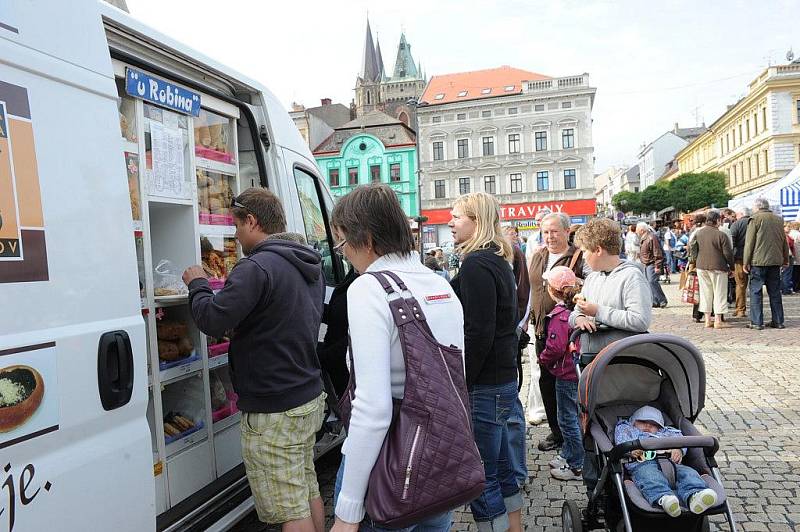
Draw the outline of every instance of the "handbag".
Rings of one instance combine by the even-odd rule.
[[[687,280],[686,285],[682,292],[682,302],[695,305],[699,304],[699,280],[696,273],[689,273]]]
[[[420,305],[399,277],[392,272],[365,272],[375,277],[386,292],[390,309],[399,333],[406,370],[404,398],[395,401],[392,421],[369,479],[365,503],[366,513],[375,524],[388,528],[403,528],[471,502],[483,493],[485,486],[484,468],[473,436],[461,349],[440,344],[434,338]],[[339,404],[345,426],[349,428],[351,409],[356,387],[355,371],[351,371],[351,377]],[[392,279],[407,297],[397,293],[387,277]],[[348,350],[351,368],[354,368],[351,346]]]

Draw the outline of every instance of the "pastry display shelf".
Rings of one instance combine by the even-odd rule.
[[[236,229],[235,225],[219,225],[199,224],[199,235],[208,236],[234,237]]]
[[[167,307],[182,305],[188,303],[188,294],[176,294],[178,295],[160,296],[154,296],[154,305],[156,308]]]
[[[173,441],[166,443],[166,453],[167,457],[171,457],[183,450],[197,443],[204,441],[208,438],[208,430],[204,422],[201,421],[191,429],[181,434]]]
[[[159,379],[163,387],[164,386],[169,385],[189,377],[196,376],[202,376],[201,372],[203,369],[203,360],[199,356],[186,363],[164,370],[160,370]]]
[[[221,431],[238,423],[241,419],[241,412],[237,411],[231,415],[213,423],[213,433],[216,434]]]
[[[208,366],[210,370],[224,366],[229,364],[229,358],[227,352],[225,354],[209,357]]]
[[[195,162],[197,167],[225,174],[234,175],[238,174],[238,168],[235,162],[233,163],[227,163],[197,156],[195,156]]]
[[[133,154],[138,154],[139,148],[139,143],[130,141],[126,139],[122,138],[121,143],[122,141],[122,147],[124,152],[135,153]]]
[[[151,204],[173,205],[186,206],[194,206],[195,200],[191,198],[174,198],[148,195],[148,202]]]

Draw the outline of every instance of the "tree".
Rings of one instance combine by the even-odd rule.
[[[641,208],[643,212],[649,212],[653,211],[657,212],[672,205],[671,197],[670,182],[659,182],[646,188],[641,194]]]
[[[612,205],[618,210],[625,213],[637,213],[641,212],[641,194],[637,192],[636,193],[628,191],[621,191],[612,197]]]
[[[711,205],[721,207],[726,206],[730,196],[726,190],[726,175],[719,172],[704,172],[702,173],[686,173],[679,175],[676,179],[669,183],[669,202],[677,211],[690,212]]]

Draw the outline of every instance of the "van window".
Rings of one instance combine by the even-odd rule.
[[[320,189],[316,178],[311,174],[298,167],[294,167],[294,174],[304,222],[305,235],[309,244],[322,254],[323,270],[327,284],[332,285],[338,283],[343,267],[338,257],[333,250],[332,237],[328,223],[327,213],[323,210],[320,195]]]
[[[249,121],[249,113],[242,111],[237,122],[237,133],[239,164],[240,191],[247,188],[261,186],[260,172],[259,168],[258,155],[254,142],[254,138],[257,138],[257,131],[253,131],[252,127]]]

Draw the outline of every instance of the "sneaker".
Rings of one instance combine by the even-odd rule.
[[[785,325],[781,323],[771,322],[767,325],[767,327],[777,329],[785,329]]]
[[[559,454],[557,454],[556,457],[551,460],[548,465],[553,469],[559,469],[565,465],[567,464],[566,459]]]
[[[566,481],[573,480],[582,480],[582,470],[570,468],[568,464],[565,464],[559,468],[554,468],[550,470],[550,473],[553,478]]]
[[[689,500],[689,507],[692,513],[697,514],[702,514],[717,503],[717,495],[715,491],[709,488],[706,488],[692,495]]]
[[[658,503],[667,514],[672,517],[678,517],[681,515],[681,511],[680,504],[678,498],[674,495],[665,495],[659,499]]]
[[[762,325],[756,324],[751,322],[748,326],[750,329],[759,330],[764,330],[764,326]]]
[[[548,437],[538,442],[537,447],[540,451],[545,452],[559,449],[561,446],[561,442],[555,440],[555,439],[551,433]]]
[[[533,415],[531,416],[526,416],[527,423],[536,426],[541,424],[545,422],[546,421],[546,417],[539,415]]]

